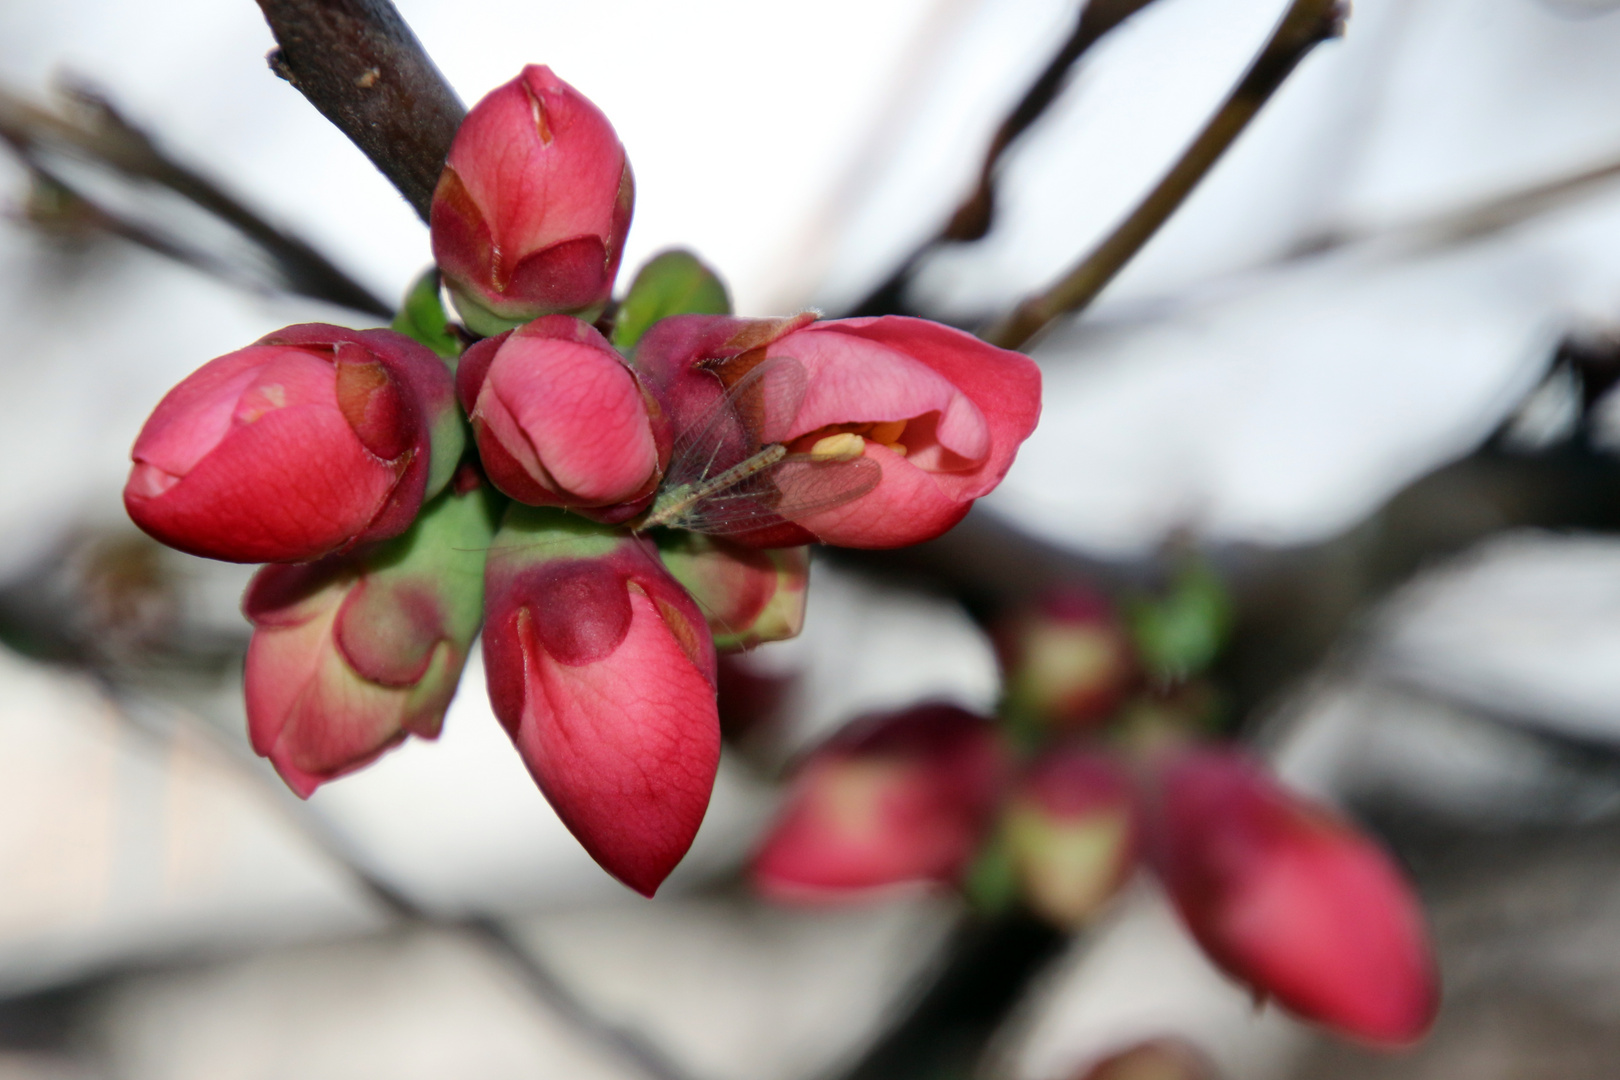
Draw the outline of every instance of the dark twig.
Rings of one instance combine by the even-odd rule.
[[[60,114],[43,109],[12,93],[0,89],[0,136],[60,201],[56,208],[77,224],[106,231],[208,272],[253,288],[283,290],[387,318],[393,310],[302,239],[271,224],[216,183],[167,156],[147,133],[129,121],[103,96],[83,86],[70,86],[65,92],[70,109]],[[202,247],[163,224],[161,208],[149,205],[153,188],[165,191],[206,212],[248,243],[252,258]],[[121,189],[126,208],[116,209],[87,191],[87,180],[104,189],[110,180]]]
[[[210,744],[241,777],[263,789],[302,833],[348,875],[367,897],[397,922],[467,936],[516,975],[534,997],[600,1047],[650,1080],[693,1080],[688,1073],[637,1033],[624,1029],[599,1016],[500,920],[484,915],[460,919],[439,915],[367,867],[356,851],[321,816],[296,799],[235,741],[229,739],[213,724],[155,700],[119,677],[118,673],[104,669],[94,672],[104,691],[116,704],[115,714],[143,737],[166,741],[179,727]]]
[[[1008,317],[985,333],[986,340],[1006,348],[1020,348],[1059,316],[1084,309],[1157,231],[1213,167],[1300,61],[1318,44],[1341,34],[1345,11],[1342,0],[1295,0],[1259,55],[1219,109],[1164,177],[1105,239],[1060,280],[1040,294],[1022,302]]]
[[[269,57],[270,68],[300,91],[330,121],[349,137],[396,187],[424,221],[428,220],[431,198],[465,109],[390,0],[257,0],[279,46]]]
[[[1091,0],[1082,7],[1071,35],[999,125],[985,153],[973,191],[959,204],[939,234],[925,241],[905,259],[893,274],[855,307],[853,315],[887,314],[901,306],[902,296],[918,263],[942,243],[976,241],[988,234],[994,218],[995,182],[1002,157],[1021,135],[1037,121],[1058,97],[1072,68],[1095,43],[1153,0]]]

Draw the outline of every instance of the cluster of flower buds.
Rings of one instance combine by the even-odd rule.
[[[753,878],[767,896],[815,901],[860,899],[905,887],[955,886],[990,910],[1018,902],[1059,928],[1078,928],[1095,917],[1139,865],[1156,873],[1195,939],[1225,971],[1301,1016],[1375,1045],[1405,1045],[1426,1032],[1437,1009],[1437,981],[1419,904],[1390,856],[1346,819],[1283,788],[1264,768],[1229,745],[1211,740],[1219,697],[1197,672],[1213,658],[1225,615],[1210,574],[1194,566],[1162,601],[1138,603],[1127,621],[1098,593],[1073,588],[1013,616],[995,629],[1006,682],[1000,723],[941,705],[862,720],[807,756],[793,778],[783,812],[754,857]]]
[[[299,795],[368,763],[409,736],[435,737],[479,627],[493,708],[546,797],[591,854],[621,881],[650,896],[688,849],[707,807],[719,755],[715,653],[796,635],[803,619],[810,542],[889,548],[938,536],[999,482],[1039,416],[1040,378],[1032,361],[947,327],[916,319],[734,318],[720,280],[692,255],[675,251],[651,260],[616,306],[612,294],[634,204],[626,151],[601,111],[544,67],[532,66],[479,102],[458,131],[431,207],[435,268],[413,292],[391,330],[295,325],[205,365],[164,397],[136,440],[124,504],[150,535],[186,552],[229,561],[264,562],[243,603],[254,629],[245,678],[251,740]],[[465,326],[450,325],[439,300],[441,280]]]

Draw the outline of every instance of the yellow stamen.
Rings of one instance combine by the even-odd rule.
[[[816,441],[809,451],[811,458],[818,461],[849,461],[860,457],[864,454],[865,440],[858,434],[846,432],[822,438]]]
[[[869,431],[865,433],[870,440],[887,445],[897,443],[906,426],[906,420],[874,423],[869,426]]]
[[[898,456],[905,457],[907,453],[907,447],[903,444],[896,442],[882,444],[889,450]]]

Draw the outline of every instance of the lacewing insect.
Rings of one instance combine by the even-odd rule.
[[[877,462],[860,455],[860,443],[845,443],[830,451],[793,454],[784,443],[804,398],[807,376],[801,363],[783,355],[762,361],[731,387],[706,415],[688,427],[676,440],[668,470],[651,508],[631,526],[638,530],[660,525],[713,535],[737,535],[781,525],[850,502],[875,488],[883,475]]]

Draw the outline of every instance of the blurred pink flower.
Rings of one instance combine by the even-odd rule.
[[[1000,621],[993,634],[1004,675],[1006,709],[1016,720],[1071,729],[1091,727],[1109,717],[1118,707],[1138,676],[1131,643],[1110,601],[1093,590],[1073,585],[1044,594],[1039,603]]]
[[[990,721],[951,705],[935,704],[858,721],[811,754],[794,777],[779,816],[753,858],[752,875],[757,886],[767,895],[783,900],[830,901],[857,899],[871,891],[897,885],[956,882],[968,867],[991,822],[1003,776],[1003,754]]]
[[[1139,841],[1138,808],[1134,782],[1121,761],[1110,754],[1080,747],[1059,747],[1040,756],[1015,780],[1004,817],[1004,832],[1009,854],[1028,903],[1038,914],[1058,926],[1071,928],[1084,924],[1118,891],[1135,865]]]
[[[1282,789],[1262,768],[1234,750],[1188,750],[1168,760],[1158,774],[1160,790],[1151,839],[1156,865],[1187,925],[1212,958],[1229,972],[1304,1017],[1372,1043],[1399,1045],[1413,1042],[1427,1031],[1439,1006],[1435,970],[1419,903],[1388,854],[1348,822]]]

